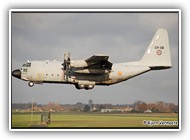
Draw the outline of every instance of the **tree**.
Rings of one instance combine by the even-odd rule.
[[[131,105],[134,107],[140,104],[142,104],[146,103],[140,100],[138,100],[136,101]]]
[[[97,105],[97,108],[100,113],[102,109],[105,109],[105,106],[103,105]]]
[[[148,108],[153,112],[159,112],[156,104],[154,103],[150,103],[149,105],[148,103]]]
[[[136,110],[142,112],[143,112],[148,109],[148,107],[146,103],[141,103],[143,104],[139,104],[136,106]]]
[[[90,110],[90,109],[89,105],[85,105],[83,109],[84,112],[89,112]]]

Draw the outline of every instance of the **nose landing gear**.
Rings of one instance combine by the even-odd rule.
[[[31,87],[35,86],[34,85],[34,83],[30,81],[29,83],[28,81],[28,86]]]

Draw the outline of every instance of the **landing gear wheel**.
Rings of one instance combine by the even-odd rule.
[[[89,85],[84,87],[86,88],[84,89],[89,90],[94,88],[94,85]]]
[[[86,87],[84,85],[80,85],[76,84],[75,86],[78,90],[83,89]]]
[[[94,85],[83,85],[75,84],[75,86],[78,90],[82,89],[89,90],[94,88]]]
[[[33,87],[34,85],[34,83],[33,82],[29,82],[28,85],[29,87]]]

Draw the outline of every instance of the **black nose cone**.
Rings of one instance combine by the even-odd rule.
[[[21,79],[21,72],[18,68],[16,71],[15,69],[12,73],[13,76],[17,78]]]

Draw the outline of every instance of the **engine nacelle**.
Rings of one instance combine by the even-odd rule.
[[[70,64],[72,66],[70,67],[78,68],[87,67],[88,65],[86,61],[84,60],[72,60]]]

